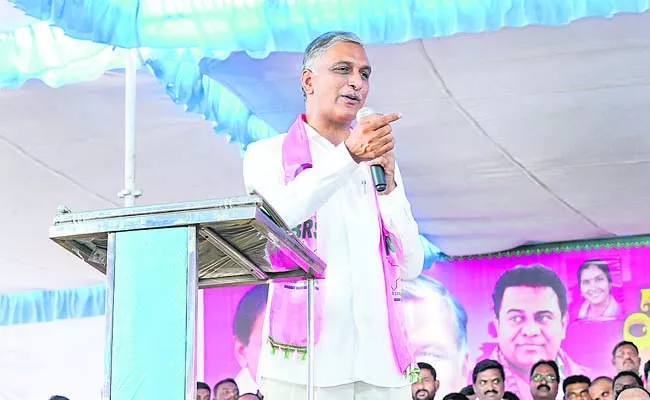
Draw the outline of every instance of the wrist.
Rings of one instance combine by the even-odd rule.
[[[356,156],[354,152],[351,148],[352,146],[348,144],[348,142],[347,140],[343,143],[353,161],[358,164],[360,164],[362,160],[357,156]]]

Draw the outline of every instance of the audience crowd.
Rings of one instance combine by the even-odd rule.
[[[528,372],[528,388],[533,400],[650,400],[650,385],[648,378],[650,371],[650,361],[646,362],[642,371],[638,347],[629,341],[622,341],[615,346],[612,352],[612,362],[616,370],[616,375],[612,377],[606,376],[590,377],[581,374],[562,377],[560,372],[562,368],[555,360],[538,360]],[[445,394],[442,400],[520,400],[518,395],[507,390],[506,374],[502,364],[492,359],[486,359],[479,362],[474,366],[471,377],[472,383],[454,392]],[[218,382],[212,387],[202,382],[197,382],[197,400],[260,400],[264,398],[261,392],[240,394],[236,381],[229,378]],[[412,400],[434,400],[441,384],[435,368],[428,363],[419,362],[420,379],[412,385]]]
[[[555,360],[538,360],[528,372],[528,389],[533,400],[650,400],[648,376],[650,369],[650,361],[646,362],[642,372],[638,348],[634,343],[623,341],[615,346],[612,353],[612,362],[616,370],[615,377],[601,376],[591,378],[585,375],[570,375],[563,378],[560,373],[561,368]],[[507,386],[505,369],[497,360],[485,359],[475,365],[471,376],[472,384],[444,396],[441,400],[519,400],[517,394],[504,390]],[[441,383],[437,379],[436,369],[428,363],[418,363],[421,373],[421,379],[412,385],[412,400],[434,400]]]

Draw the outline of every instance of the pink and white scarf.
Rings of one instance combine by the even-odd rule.
[[[399,239],[388,231],[381,216],[376,192],[374,193],[379,225],[381,229],[381,238],[378,244],[378,250],[381,254],[386,294],[389,326],[394,358],[397,367],[412,381],[419,379],[419,371],[413,363],[413,358],[405,327],[403,313],[400,305],[401,297],[399,266],[404,261],[402,248]],[[303,361],[306,357],[307,345],[307,282],[303,280],[296,282],[274,282],[270,308],[269,342],[274,353],[278,350],[283,351],[286,359],[293,353],[301,354]],[[305,129],[306,115],[299,116],[289,130],[284,140],[282,150],[282,158],[285,176],[285,183],[289,183],[304,170],[313,167],[308,137]],[[317,214],[311,217],[293,230],[307,247],[317,254]],[[314,309],[315,343],[319,340],[322,323],[322,304],[326,287],[326,280],[317,280],[315,284],[314,297]]]

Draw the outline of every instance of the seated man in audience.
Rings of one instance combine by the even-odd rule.
[[[590,379],[583,375],[574,375],[567,377],[563,382],[564,400],[575,400],[579,399],[584,400],[592,400],[589,391],[589,387],[591,383]]]
[[[557,398],[559,386],[559,368],[556,362],[551,360],[546,361],[539,361],[533,365],[530,374],[530,389],[533,400],[556,400]]]
[[[197,400],[210,400],[211,395],[211,391],[210,386],[203,382],[197,382]]]
[[[251,393],[246,393],[240,396],[239,396],[238,400],[260,400],[260,398],[257,394]]]
[[[468,399],[464,394],[457,392],[451,392],[453,393],[448,393],[448,394],[444,396],[442,400],[468,400]]]
[[[647,389],[633,385],[625,385],[620,392],[616,398],[616,400],[650,400],[650,393]]]
[[[648,378],[650,371],[650,360],[644,364],[644,370],[645,388],[648,390],[650,390],[650,382]]]
[[[507,391],[505,391],[503,396],[503,400],[520,400],[518,396],[515,394],[511,392]]]
[[[641,361],[638,348],[634,343],[627,341],[620,341],[614,348],[612,352],[612,361],[617,373],[624,371],[632,371],[638,375]]]
[[[238,387],[236,383],[233,379],[229,378],[223,380],[219,382],[214,386],[213,393],[214,400],[237,400],[239,397],[239,391]]]
[[[590,386],[589,390],[592,400],[613,400],[613,380],[608,377],[602,376],[593,380]]]
[[[477,363],[472,372],[472,378],[474,390],[479,400],[502,400],[505,392],[505,376],[503,366],[496,361],[488,359]]]
[[[627,370],[619,372],[616,376],[613,381],[613,386],[616,396],[618,396],[618,393],[622,390],[623,386],[628,385],[636,385],[643,388],[643,382],[638,374],[635,372]]]
[[[474,389],[473,385],[467,385],[460,390],[460,393],[467,397],[468,400],[476,400],[477,397],[475,392]]]
[[[419,362],[417,364],[420,370],[420,380],[412,384],[412,400],[434,400],[437,391],[439,387],[440,383],[437,379],[436,371],[429,363]]]

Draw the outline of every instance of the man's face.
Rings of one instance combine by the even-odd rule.
[[[576,383],[568,385],[565,394],[565,400],[592,400],[589,391],[589,385],[586,383]]]
[[[551,360],[555,359],[566,332],[566,321],[561,313],[557,296],[551,287],[537,287],[520,286],[516,287],[509,287],[505,290],[498,319],[494,321],[498,334],[498,343],[501,350],[508,361],[516,367],[524,371],[529,370],[534,363],[542,359]]]
[[[650,396],[645,392],[639,388],[631,388],[633,389],[628,389],[622,392],[617,400],[650,400]]]
[[[454,322],[454,315],[448,302],[440,295],[432,290],[424,297],[418,299],[408,298],[403,298],[404,315],[409,339],[415,351],[416,361],[428,363],[436,369],[440,392],[444,394],[456,391],[466,383],[467,372],[467,350],[459,348],[457,341],[457,329]]]
[[[230,382],[227,382],[220,385],[216,390],[214,394],[214,400],[237,400],[239,393],[238,389],[236,385]]]
[[[609,298],[610,292],[610,284],[604,272],[596,266],[592,265],[584,269],[581,275],[580,282],[580,289],[582,294],[587,301],[592,304],[602,304]]]
[[[629,345],[624,345],[619,347],[616,351],[614,355],[613,363],[617,372],[626,371],[630,371],[638,373],[641,362],[641,360],[637,351],[633,346]]]
[[[256,380],[256,372],[262,345],[262,329],[264,318],[264,309],[257,316],[251,331],[248,344],[247,345],[242,343],[235,337],[235,356],[241,368],[248,368],[252,378]]]
[[[420,381],[412,384],[412,400],[433,400],[437,391],[439,386],[439,382],[434,378],[430,370],[426,369],[420,369],[421,377]]]
[[[207,389],[198,389],[197,392],[197,400],[210,400],[210,391]]]
[[[530,380],[530,387],[532,396],[535,400],[542,399],[556,399],[558,391],[558,379],[553,368],[545,364],[543,364],[536,367]]]
[[[370,65],[363,47],[357,44],[348,42],[338,42],[325,51],[316,61],[312,67],[313,71],[305,70],[302,75],[302,84],[306,94],[309,105],[327,120],[334,121],[338,123],[349,123],[355,119],[357,111],[365,104],[369,89]]]
[[[631,376],[622,376],[615,380],[613,385],[614,387],[614,392],[617,393],[621,391],[624,386],[629,385],[638,385],[638,384],[635,378]]]
[[[497,369],[488,369],[478,374],[474,384],[474,390],[479,400],[501,400],[505,391],[504,386],[504,381],[499,370]]]
[[[601,379],[596,381],[592,382],[591,387],[590,385],[589,392],[592,400],[609,400],[613,399],[613,386],[611,381],[605,379]]]

